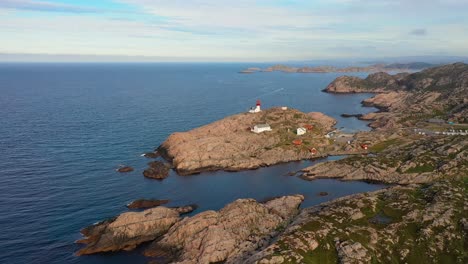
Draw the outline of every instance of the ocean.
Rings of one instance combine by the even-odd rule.
[[[341,113],[368,113],[376,109],[362,107],[360,102],[370,94],[336,95],[320,92],[341,73],[307,74],[267,73],[239,74],[238,71],[251,66],[266,67],[262,64],[167,63],[115,64],[96,63],[60,64],[0,64],[0,228],[0,263],[147,263],[139,251],[101,254],[91,256],[77,257],[73,253],[80,247],[73,242],[81,238],[80,229],[94,223],[127,211],[126,205],[133,200],[143,198],[170,199],[169,207],[196,203],[200,206],[194,213],[212,209],[216,210],[239,198],[265,199],[274,196],[300,193],[306,196],[303,208],[346,195],[380,189],[383,185],[322,179],[309,182],[286,174],[324,160],[294,162],[251,171],[235,172],[213,172],[190,176],[179,176],[172,172],[164,182],[143,178],[142,172],[150,160],[139,155],[157,148],[169,134],[178,131],[186,131],[236,113],[246,111],[260,99],[264,108],[275,106],[288,106],[306,112],[319,111],[338,119],[337,127],[349,132],[369,129],[366,122],[351,118],[340,118]],[[120,174],[114,170],[121,164],[134,166],[135,172]],[[322,197],[317,194],[324,191],[330,195]],[[352,75],[364,77],[365,72]]]

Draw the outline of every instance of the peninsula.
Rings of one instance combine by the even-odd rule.
[[[204,126],[185,132],[178,132],[173,134],[159,147],[158,152],[171,163],[178,173],[184,175],[198,173],[203,171],[218,170],[234,171],[257,168],[284,162],[295,161],[323,156],[330,151],[330,141],[324,136],[332,130],[336,121],[332,118],[321,113],[304,113],[297,110],[284,107],[277,107],[253,113],[248,112],[234,115]],[[269,128],[264,131],[260,130],[257,134],[254,128],[263,126]],[[297,132],[299,128],[305,129],[303,134]]]

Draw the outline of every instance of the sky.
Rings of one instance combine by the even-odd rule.
[[[417,56],[468,56],[468,0],[257,0],[89,0],[0,0],[0,60],[96,60],[151,61],[287,61],[301,60]]]

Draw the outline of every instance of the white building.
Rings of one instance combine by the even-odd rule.
[[[272,130],[269,124],[257,124],[259,125],[255,125],[254,128],[251,129],[251,131],[258,134],[259,133],[261,133],[267,131],[272,131]]]
[[[302,135],[306,134],[307,130],[307,129],[303,127],[299,127],[298,129],[297,127],[297,135]]]

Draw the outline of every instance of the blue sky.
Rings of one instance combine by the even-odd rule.
[[[123,60],[138,60],[142,58],[157,61],[271,61],[385,57],[422,55],[427,56],[468,56],[468,0],[307,0],[260,0],[256,1],[238,0],[96,0],[0,0],[0,54],[13,58],[19,54],[37,54],[44,58],[58,56],[64,60],[84,57],[119,58]]]

